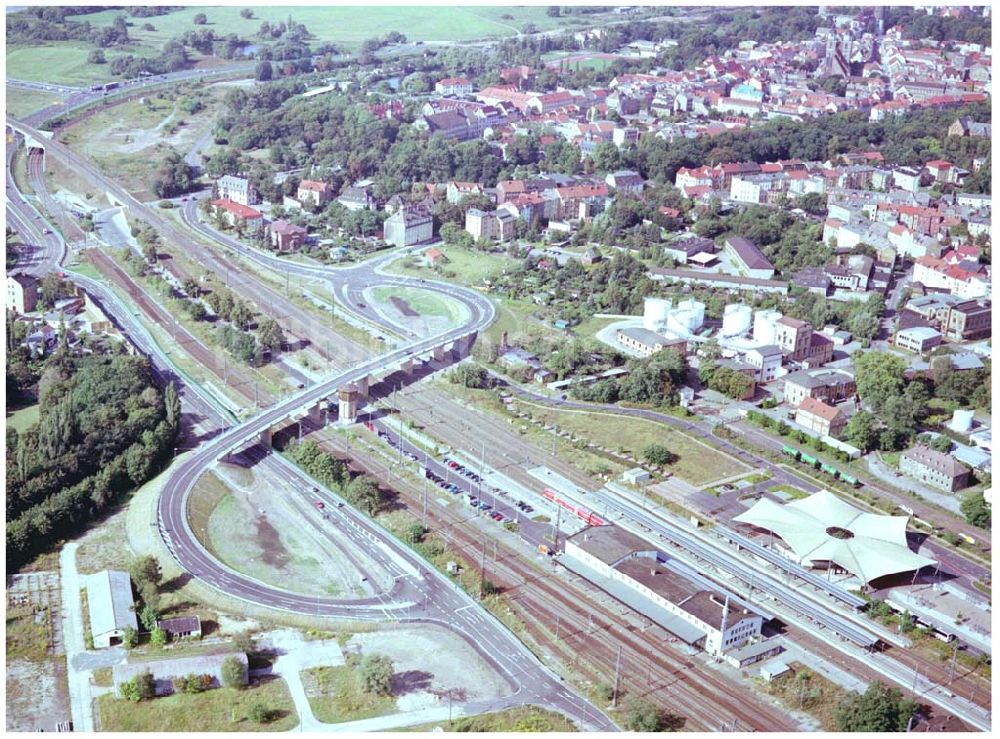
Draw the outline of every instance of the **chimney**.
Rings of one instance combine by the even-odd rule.
[[[500,345],[500,350],[503,351],[508,348],[508,333],[505,329],[501,334]]]

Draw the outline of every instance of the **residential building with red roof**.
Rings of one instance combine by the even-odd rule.
[[[244,230],[254,235],[263,229],[263,214],[253,208],[235,202],[227,199],[219,199],[211,201],[216,213],[220,215],[227,224],[235,228]]]

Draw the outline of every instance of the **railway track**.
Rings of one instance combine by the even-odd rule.
[[[656,625],[637,635],[626,617],[593,603],[581,583],[567,581],[542,572],[504,544],[497,543],[495,559],[487,549],[486,577],[502,588],[508,601],[538,648],[571,668],[584,680],[594,685],[613,682],[619,645],[622,649],[622,675],[624,690],[632,695],[647,697],[663,708],[682,715],[700,728],[712,730],[736,720],[741,727],[759,730],[795,730],[799,727],[781,711],[741,693],[738,687],[693,661],[649,641],[651,636],[664,643],[671,637]],[[439,504],[428,495],[428,515],[432,532],[450,544],[451,548],[478,570],[482,551],[482,534],[470,522],[470,518]],[[356,445],[348,448],[343,438],[328,431],[317,431],[312,435],[330,450],[350,455],[357,470],[384,479],[386,469],[361,454]],[[423,493],[407,482],[392,481],[407,509],[419,516]],[[558,636],[552,626],[559,620]]]
[[[235,360],[231,363],[221,362],[215,353],[185,329],[152,299],[138,283],[100,250],[90,250],[88,257],[106,279],[119,286],[152,321],[169,333],[175,343],[204,368],[252,403],[257,400],[264,408],[274,402],[274,397],[258,383],[255,392],[255,383]]]

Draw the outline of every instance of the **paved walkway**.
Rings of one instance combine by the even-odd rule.
[[[78,547],[78,543],[67,543],[60,553],[63,613],[63,632],[67,663],[67,674],[74,731],[95,731],[94,725],[90,687],[91,671],[78,668],[78,656],[86,653],[81,602],[80,596],[81,582],[77,569],[75,557]]]

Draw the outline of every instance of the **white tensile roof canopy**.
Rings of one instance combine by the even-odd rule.
[[[910,551],[906,541],[907,516],[891,516],[864,512],[843,501],[829,491],[820,491],[803,499],[782,505],[764,497],[734,520],[771,531],[785,541],[803,562],[831,561],[867,583],[881,576],[917,570],[936,561]]]

